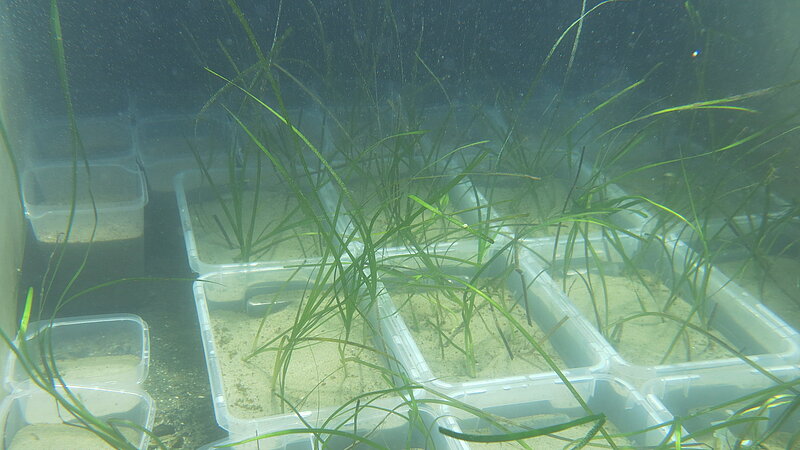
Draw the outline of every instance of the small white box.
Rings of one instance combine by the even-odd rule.
[[[78,163],[75,171],[71,162],[30,167],[22,175],[22,193],[26,214],[32,225],[34,234],[39,243],[54,244],[64,241],[73,205],[73,181],[76,185],[73,223],[68,242],[80,243],[117,241],[141,238],[144,232],[144,208],[148,201],[147,189],[141,170],[114,163],[91,163],[88,174],[82,163]]]
[[[3,430],[3,448],[10,449],[71,450],[80,450],[88,448],[107,448],[108,444],[92,432],[80,427],[80,421],[49,394],[40,390],[34,391],[20,391],[7,396],[0,405],[0,424]],[[152,429],[155,416],[155,409],[153,401],[147,393],[112,390],[93,387],[69,387],[70,392],[78,398],[88,411],[102,421],[111,422],[136,449],[146,449],[150,438],[142,429]],[[58,388],[59,394],[68,398],[65,388]]]
[[[27,352],[32,362],[40,362],[44,354],[48,361],[55,361],[55,367],[68,385],[101,386],[122,389],[134,388],[144,382],[148,373],[150,353],[149,344],[149,328],[141,318],[132,314],[110,314],[57,319],[51,322],[46,320],[30,323],[25,339]],[[33,389],[32,382],[24,368],[13,353],[10,352],[5,383],[9,390]],[[18,340],[15,345],[21,345]]]

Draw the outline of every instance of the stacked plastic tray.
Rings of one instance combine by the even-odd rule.
[[[800,361],[800,334],[715,266],[701,263],[691,246],[675,235],[654,236],[648,222],[655,214],[643,206],[614,213],[609,219],[632,234],[593,234],[575,239],[548,237],[514,240],[515,230],[504,225],[502,218],[485,200],[491,196],[465,178],[448,193],[451,204],[457,205],[459,223],[469,227],[488,221],[497,225],[492,229],[493,245],[486,249],[475,236],[428,245],[423,250],[441,261],[474,261],[477,252],[484,252],[486,275],[510,273],[505,288],[526,313],[531,325],[546,337],[550,357],[559,359],[560,372],[532,367],[519,373],[471,377],[468,381],[436,371],[434,362],[441,356],[424,354],[407,317],[402,316],[407,303],[389,276],[380,279],[378,301],[370,316],[377,337],[388,354],[388,366],[403,373],[407,380],[424,388],[413,394],[425,405],[426,427],[433,441],[414,445],[429,448],[470,449],[470,444],[438,433],[438,426],[453,432],[485,434],[508,432],[481,418],[489,415],[535,429],[572,421],[591,414],[604,414],[610,434],[622,435],[632,447],[665,445],[680,434],[697,433],[736,415],[729,413],[694,415],[675,426],[674,419],[721,404],[735,396],[744,397],[773,389],[791,393],[797,385],[780,386],[797,380]],[[614,334],[599,329],[592,313],[580,309],[563,279],[625,275],[625,266],[632,263],[652,276],[654,281],[669,285],[683,277],[702,281],[704,302],[691,313],[704,318],[702,334],[713,335],[708,345],[721,350],[704,359],[687,358],[682,362],[635,360],[622,352]],[[220,336],[215,335],[208,310],[233,305],[241,311],[249,309],[247,289],[254,284],[297,277],[297,268],[277,268],[299,263],[290,261],[266,267],[202,266],[208,271],[194,287],[218,423],[232,434],[227,443],[292,428],[300,429],[319,423],[338,410],[333,406],[300,410],[293,414],[244,418],[232,413],[216,348]],[[414,269],[416,248],[378,248],[377,260],[390,261],[394,267]],[[260,448],[314,448],[316,436],[297,435],[263,440]],[[702,441],[737,446],[736,427],[724,432],[722,425],[711,437],[695,436]],[[574,164],[573,155],[563,154],[565,175],[579,166],[578,181],[592,177],[590,166]],[[357,231],[346,213],[337,224],[338,232],[358,242]],[[789,405],[785,402],[759,411],[771,425]],[[327,196],[329,214],[350,206],[346,197]],[[474,274],[454,263],[450,280],[470,279]],[[626,197],[623,189],[609,184],[603,189],[610,198]],[[699,293],[686,284],[676,291],[687,300]],[[776,424],[782,430],[797,431],[791,420]],[[401,448],[403,441],[393,437],[389,448]],[[403,437],[414,427],[405,422]],[[357,255],[363,249],[356,243],[352,252]],[[389,410],[403,403],[399,398]]]
[[[148,448],[149,436],[141,430],[152,427],[155,411],[153,400],[142,388],[149,368],[149,334],[147,325],[138,316],[126,314],[76,317],[31,323],[24,339],[30,362],[35,363],[47,357],[63,382],[56,380],[55,389],[63,396],[75,395],[94,416],[107,421],[124,421],[125,425],[119,428],[131,444],[140,449]],[[40,389],[28,375],[28,370],[41,368],[27,368],[11,353],[7,362],[3,386],[10,393],[0,405],[0,417],[4,432],[4,448],[54,448],[59,447],[86,448],[98,445],[99,438],[78,427],[80,420],[58,403],[52,395]],[[19,339],[14,346],[21,348]]]

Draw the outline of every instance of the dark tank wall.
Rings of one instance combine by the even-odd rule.
[[[357,84],[367,76],[396,84],[429,83],[433,73],[447,86],[462,86],[495,78],[517,90],[525,90],[548,60],[543,76],[559,82],[572,59],[570,86],[582,93],[621,75],[638,79],[659,64],[653,89],[661,94],[688,90],[697,61],[692,55],[697,50],[703,58],[714,56],[716,50],[705,43],[703,30],[721,24],[731,29],[723,32],[748,44],[737,46],[737,58],[762,56],[757,42],[744,35],[738,38],[734,13],[750,20],[753,11],[743,9],[730,12],[698,4],[704,23],[693,22],[685,6],[677,2],[622,2],[605,4],[587,3],[584,10],[589,12],[580,30],[580,41],[572,58],[574,37],[579,27],[572,27],[548,59],[552,47],[581,13],[581,2],[527,1],[414,1],[399,3],[366,1],[268,2],[245,0],[238,3],[263,53],[274,51],[275,60],[321,93],[337,85]],[[133,91],[209,91],[222,82],[202,69],[208,66],[228,76],[253,64],[255,52],[237,17],[225,1],[197,0],[166,2],[136,1],[118,2],[65,0],[59,3],[70,76],[79,108],[118,109]],[[15,41],[26,75],[26,88],[41,97],[41,108],[57,109],[60,96],[50,45],[50,2],[10,0],[9,13],[15,25]],[[423,60],[432,73],[419,66]]]
[[[18,286],[19,275],[22,263],[24,244],[24,222],[18,188],[18,182],[13,159],[8,143],[16,138],[14,132],[23,117],[21,104],[23,99],[21,91],[14,88],[20,82],[20,74],[16,62],[15,51],[9,38],[11,26],[5,6],[0,3],[0,61],[4,61],[0,68],[0,132],[0,197],[0,262],[0,330],[12,337],[17,330],[17,304],[21,291]],[[6,345],[0,345],[0,373],[5,373],[5,366],[9,350]],[[7,393],[3,385],[0,389],[0,401]]]

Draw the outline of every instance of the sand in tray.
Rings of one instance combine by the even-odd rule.
[[[480,296],[475,295],[475,309],[471,321],[470,329],[476,364],[475,378],[469,375],[466,356],[462,350],[465,342],[464,323],[461,306],[440,290],[395,285],[386,287],[389,293],[436,378],[449,382],[461,382],[479,379],[487,379],[552,371],[543,358],[516,328],[498,311]],[[525,309],[515,302],[513,295],[506,287],[482,288],[491,298],[507,307],[514,320],[527,329],[560,368],[566,366],[549,343],[542,340],[545,335],[533,322],[533,327],[528,327]],[[464,290],[454,290],[452,295],[461,300]]]
[[[227,310],[210,311],[217,356],[221,368],[226,402],[233,415],[241,419],[258,418],[291,412],[272,392],[272,379],[276,356],[276,351],[265,351],[248,359],[254,348],[254,339],[262,346],[275,336],[293,326],[297,309],[291,305],[267,315],[262,328],[262,317],[249,315],[242,312]],[[285,377],[286,385],[283,394],[297,409],[309,410],[340,405],[365,392],[389,388],[383,371],[368,366],[381,367],[383,363],[376,351],[354,345],[341,346],[337,343],[308,340],[300,344],[293,350]],[[326,321],[309,335],[316,338],[345,339],[344,327],[337,316],[328,316]],[[371,337],[358,320],[354,320],[348,340],[371,347]],[[272,344],[273,349],[279,341]]]
[[[569,216],[570,205],[566,202],[569,191],[569,183],[564,179],[549,177],[537,180],[521,177],[511,177],[481,182],[478,176],[478,184],[479,188],[503,223],[514,227],[517,232],[522,232],[529,237],[542,237],[555,235],[559,227],[569,226],[577,222],[568,220],[558,221],[558,217]],[[589,231],[597,231],[601,229],[598,225],[590,224]],[[565,203],[567,208],[564,213]]]
[[[407,227],[418,241],[425,242],[474,238],[467,230],[442,216],[448,216],[461,223],[455,206],[445,201],[433,201],[428,194],[434,187],[434,183],[425,180],[401,181],[392,193],[369,182],[355,182],[350,188],[358,208],[350,208],[350,214],[360,214],[368,224],[372,223],[373,241],[380,238],[385,232],[398,226],[412,213],[418,210],[422,210]],[[437,214],[409,197],[411,193],[438,210],[442,214]],[[395,234],[387,245],[402,245],[402,237]]]
[[[250,258],[261,261],[276,261],[293,260],[320,255],[319,242],[320,238],[313,220],[304,215],[295,196],[287,192],[277,192],[266,190],[260,194],[259,204],[256,209],[254,240],[273,232],[280,226],[282,230],[254,246],[258,251]],[[235,235],[228,222],[221,204],[216,200],[210,200],[205,202],[192,204],[190,208],[200,260],[212,264],[221,264],[237,262],[240,252],[235,240]],[[254,194],[246,191],[243,202],[246,208],[252,209]],[[217,220],[223,225],[231,242],[230,245],[220,230]],[[245,229],[249,228],[251,216],[249,212],[244,215]]]
[[[691,306],[679,297],[674,297],[665,285],[651,276],[643,275],[644,285],[641,280],[625,276],[604,275],[602,282],[599,275],[592,275],[591,291],[584,281],[586,275],[574,275],[566,277],[566,294],[589,321],[599,328],[602,333],[628,362],[641,365],[673,364],[692,361],[730,358],[734,356],[703,333],[689,329],[682,335],[666,359],[662,360],[679,331],[682,323],[655,316],[648,316],[621,322],[624,319],[643,312],[642,305],[649,312],[662,312],[680,318],[692,317],[690,323],[704,328],[707,332],[726,342],[724,337],[712,329],[707,329]],[[663,306],[669,302],[669,307],[664,311]],[[560,280],[559,285],[564,286]]]

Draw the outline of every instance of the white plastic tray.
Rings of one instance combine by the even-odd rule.
[[[91,163],[89,175],[81,163],[77,168],[77,183],[75,213],[69,242],[78,243],[114,241],[142,238],[144,231],[144,210],[148,197],[145,180],[141,170],[111,163]],[[37,241],[50,244],[63,241],[69,220],[72,203],[73,167],[71,163],[33,166],[23,172],[21,185],[26,217],[30,220]],[[95,209],[97,218],[95,232]]]
[[[135,161],[135,153],[132,143],[133,128],[129,117],[114,115],[110,116],[86,116],[77,118],[77,126],[83,148],[89,160],[95,162],[103,161],[127,164]],[[36,165],[55,163],[70,163],[74,158],[71,130],[69,122],[65,120],[50,120],[29,130],[30,150],[27,155],[31,164]]]
[[[703,433],[702,440],[715,449],[726,450],[744,447],[735,445],[739,439],[747,439],[748,427],[755,426],[748,431],[760,434],[783,421],[778,430],[794,434],[800,431],[800,413],[795,409],[793,413],[791,400],[795,400],[800,386],[800,369],[797,365],[771,368],[766,373],[750,368],[735,370],[720,370],[699,374],[678,374],[651,380],[642,387],[642,392],[655,404],[664,405],[674,416],[687,417],[682,423],[689,433],[699,433],[725,421],[732,421],[733,425],[719,429],[711,433]],[[763,422],[745,422],[759,416],[766,418]],[[785,388],[777,388],[778,382],[790,383]]]
[[[212,322],[212,314],[224,314],[228,311],[247,312],[246,297],[250,289],[257,288],[281,289],[280,286],[288,286],[292,289],[302,289],[313,274],[313,269],[279,268],[260,268],[256,269],[207,274],[194,284],[194,293],[209,376],[215,415],[219,425],[236,436],[275,431],[287,428],[305,428],[305,422],[318,425],[338,420],[337,417],[345,417],[352,405],[342,411],[337,409],[343,405],[321,405],[317,408],[305,408],[298,412],[299,416],[292,413],[254,417],[245,417],[235,412],[231,405],[231,400],[226,394],[226,388],[235,387],[229,383],[237,376],[234,372],[227,378],[223,372],[225,368],[219,352],[221,335],[216,334]],[[399,350],[392,339],[384,340],[374,336],[374,344],[386,355],[395,355]],[[377,402],[382,404],[389,402],[388,408],[396,407],[402,400],[381,400]],[[268,373],[264,372],[264,382],[269,384]],[[263,313],[256,312],[254,318],[262,317]],[[363,406],[368,402],[365,398]],[[313,373],[309,367],[311,377]]]
[[[57,403],[53,397],[43,391],[18,391],[5,398],[0,404],[0,424],[3,430],[3,448],[94,448],[105,443],[90,432],[80,428],[65,424],[78,425],[78,419]],[[123,434],[138,449],[146,449],[150,438],[142,429],[152,429],[155,416],[155,409],[153,400],[147,393],[139,391],[126,391],[87,387],[72,386],[70,390],[92,414],[102,420],[124,421],[131,426],[117,425]],[[18,441],[12,447],[15,437]]]
[[[584,409],[564,382],[555,376],[530,381],[524,385],[506,386],[499,385],[473,389],[453,396],[455,400],[463,402],[471,407],[479,408],[482,412],[492,414],[511,421],[500,424],[514,428],[509,431],[520,431],[525,426],[541,427],[565,423],[592,414],[605,414],[607,424],[611,424],[621,433],[636,433],[627,437],[636,448],[663,444],[668,433],[669,426],[657,426],[673,419],[669,412],[659,405],[650,403],[628,383],[608,375],[591,375],[582,377],[568,377],[572,387],[586,404],[589,410]],[[461,432],[488,428],[492,433],[499,434],[499,428],[470,412],[469,408],[447,406],[443,409],[447,415],[455,419],[457,427],[454,431]],[[539,448],[536,444],[545,445],[542,437],[524,441],[533,448]],[[599,445],[608,444],[598,434],[593,442]],[[515,421],[523,422],[519,428],[512,426]],[[616,440],[617,445],[622,445],[622,441]]]
[[[756,299],[721,272],[712,268],[706,286],[707,297],[700,314],[705,315],[712,329],[720,333],[752,362],[766,367],[797,363],[800,359],[800,335]],[[586,255],[593,253],[598,259],[607,263],[607,272],[624,266],[623,253],[642,268],[647,270],[668,286],[686,270],[686,263],[697,274],[696,279],[703,280],[707,267],[690,265],[697,257],[683,241],[653,237],[645,244],[630,236],[620,236],[615,244],[603,237],[590,238],[592,251],[581,241],[576,241],[571,247],[571,267],[583,270],[586,266]],[[617,355],[614,359],[611,372],[637,385],[650,378],[670,374],[724,367],[742,367],[749,363],[733,355],[724,358],[642,367]],[[542,240],[526,242],[536,256],[535,264],[542,268],[549,267],[553,252],[553,243]],[[561,271],[567,248],[564,242],[560,242],[556,252],[557,270]],[[682,290],[690,288],[683,285],[681,293],[687,298],[692,297]],[[571,307],[576,314],[580,314],[576,308]]]
[[[174,180],[174,185],[187,254],[190,268],[196,273],[203,274],[225,271],[233,271],[246,268],[269,267],[279,267],[302,264],[314,260],[315,256],[291,258],[282,260],[270,260],[266,259],[248,262],[240,262],[232,260],[224,262],[213,262],[208,260],[207,256],[202,254],[199,248],[196,228],[198,220],[192,216],[190,206],[192,191],[208,184],[200,169],[180,173]],[[265,169],[263,176],[265,185],[263,189],[264,195],[268,195],[268,186],[275,186],[275,175]],[[332,189],[329,184],[324,184],[319,191],[322,203],[326,203],[331,196]],[[228,170],[213,170],[209,172],[213,178],[223,182],[227,179]],[[213,200],[213,196],[208,198]],[[211,218],[206,218],[210,222]]]
[[[351,417],[325,424],[326,428],[349,433],[355,432],[359,437],[370,440],[370,444],[360,444],[343,435],[322,434],[318,436],[308,431],[298,431],[292,434],[267,437],[254,441],[236,445],[236,449],[257,450],[288,450],[345,449],[378,446],[389,449],[413,448],[418,449],[455,450],[465,450],[469,448],[446,437],[438,432],[438,426],[452,427],[452,421],[433,412],[438,411],[424,406],[413,412],[406,407],[397,407],[401,402],[401,399],[381,403],[380,407],[395,408],[391,410],[379,410],[375,408],[365,408],[356,415],[354,410],[348,413]],[[225,445],[235,444],[260,435],[255,432],[234,433],[216,442],[204,446],[199,450],[210,450]]]
[[[46,355],[52,355],[60,373],[67,385],[100,386],[118,389],[132,389],[143,383],[148,375],[150,354],[148,326],[140,317],[132,314],[108,314],[57,319],[52,322],[38,321],[30,324],[26,336],[26,346],[32,361],[39,361],[44,347]],[[32,383],[23,367],[10,351],[6,367],[5,384],[8,390],[33,389]]]
[[[159,115],[145,118],[138,122],[134,138],[137,154],[143,165],[150,189],[156,192],[172,192],[174,188],[173,181],[175,176],[181,172],[199,168],[193,151],[208,165],[213,167],[217,163],[226,161],[228,152],[233,144],[231,126],[221,118],[203,116],[198,118],[194,115]]]
[[[514,294],[518,304],[524,304],[525,298],[523,291],[527,290],[527,298],[530,316],[538,329],[548,334],[549,342],[566,365],[561,370],[576,375],[607,371],[615,351],[591,328],[585,320],[565,307],[559,290],[550,283],[541,283],[542,277],[547,278],[532,262],[532,258],[523,251],[520,260],[520,271],[524,273],[527,286],[523,286],[522,278],[512,271],[507,277],[507,288]],[[446,381],[441,378],[449,374],[435,373],[420,350],[403,318],[396,308],[397,300],[392,300],[392,288],[386,287],[387,294],[379,297],[379,321],[384,329],[383,336],[393,338],[398,348],[398,356],[409,377],[438,391],[447,392],[458,392],[471,389],[477,386],[523,384],[550,374],[552,370],[538,370],[532,366],[530,372],[491,379],[477,379],[460,382]],[[440,257],[473,260],[478,244],[474,241],[462,241],[455,243],[443,243],[437,245],[427,251]],[[486,275],[507,272],[512,259],[501,255],[491,263]],[[393,264],[401,268],[408,258],[401,249],[383,254],[384,264]]]

